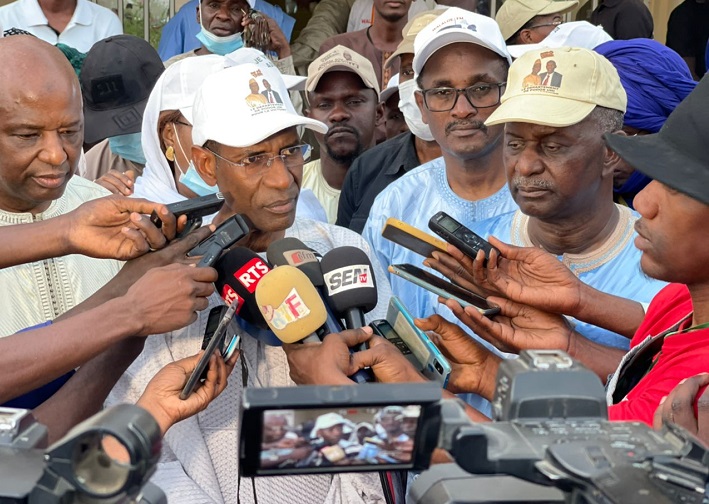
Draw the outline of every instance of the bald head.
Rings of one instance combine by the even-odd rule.
[[[0,94],[17,86],[35,91],[37,86],[48,90],[57,86],[61,86],[73,93],[77,93],[81,104],[79,83],[72,66],[60,50],[36,37],[28,35],[15,35],[15,36],[0,38],[0,61],[4,61],[0,68]]]
[[[0,99],[0,209],[7,211],[39,213],[47,209],[52,202],[62,196],[67,184],[77,167],[83,141],[83,117],[80,85],[72,67],[60,50],[32,36],[19,35],[0,39]]]

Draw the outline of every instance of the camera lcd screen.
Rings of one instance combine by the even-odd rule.
[[[261,446],[259,464],[260,470],[291,469],[340,468],[344,471],[364,466],[395,466],[409,465],[413,462],[414,447],[422,410],[420,405],[395,405],[379,407],[357,407],[321,409],[284,409],[263,411]]]

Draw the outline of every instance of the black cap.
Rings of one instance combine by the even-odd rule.
[[[709,206],[709,107],[709,74],[702,79],[693,92],[677,106],[658,133],[644,136],[627,137],[619,135],[609,134],[604,135],[608,145],[636,170]]]
[[[149,43],[142,39],[131,35],[120,35],[106,38],[95,43],[86,56],[80,77],[80,81],[84,105],[85,127],[85,143],[94,143],[109,137],[141,132],[143,114],[149,95],[156,82],[164,70],[164,66],[158,54]]]

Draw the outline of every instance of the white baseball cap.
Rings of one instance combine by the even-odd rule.
[[[311,438],[317,438],[317,432],[322,429],[327,429],[335,426],[336,425],[343,425],[343,433],[344,431],[344,426],[348,424],[348,421],[343,417],[337,413],[331,412],[318,416],[316,420],[315,424],[311,432]]]
[[[399,82],[399,73],[392,75],[389,81],[386,88],[381,92],[379,100],[381,104],[382,103],[386,102],[392,95],[398,92]]]
[[[602,26],[596,26],[586,21],[577,21],[559,24],[544,40],[536,44],[508,45],[508,50],[513,58],[518,58],[528,51],[535,50],[537,51],[545,47],[551,48],[568,47],[577,47],[589,49],[593,49],[603,43],[613,40],[613,38],[604,30]]]
[[[207,77],[197,93],[193,107],[193,125],[192,136],[194,145],[203,146],[206,141],[211,140],[227,146],[236,147],[248,147],[257,144],[270,136],[290,127],[301,126],[322,134],[327,133],[327,126],[319,121],[301,116],[295,110],[290,100],[286,86],[278,69],[268,68],[249,63],[228,68]],[[269,103],[263,93],[263,80],[267,80],[271,86],[271,90],[280,98],[280,103]]]
[[[455,7],[451,7],[438,17],[432,21],[417,34],[414,43],[414,51],[413,68],[416,78],[420,74],[427,60],[438,50],[453,43],[464,42],[476,44],[486,48],[506,59],[510,64],[512,60],[498,25],[492,18]]]
[[[224,56],[225,68],[247,63],[251,63],[268,68],[277,68],[270,59],[262,52],[257,49],[249,47],[243,47]],[[305,89],[305,84],[306,78],[301,76],[284,74],[280,74],[286,86],[289,90],[296,90],[301,91]]]
[[[179,110],[188,122],[192,123],[192,109],[196,93],[208,76],[223,69],[224,65],[224,57],[216,54],[210,54],[202,56],[182,59],[167,68],[159,79],[155,87],[162,90],[162,96],[160,102],[160,111],[169,110]]]

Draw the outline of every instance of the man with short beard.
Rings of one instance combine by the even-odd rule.
[[[356,52],[338,45],[315,60],[309,67],[306,83],[307,103],[305,116],[324,122],[329,128],[326,134],[314,133],[320,147],[321,158],[304,165],[302,188],[311,189],[325,209],[329,223],[335,224],[341,189],[347,172],[352,163],[360,154],[374,145],[375,123],[379,112],[378,107],[379,90],[372,64]]]
[[[491,18],[456,8],[449,8],[446,12],[430,23],[417,34],[414,44],[413,68],[419,89],[415,95],[423,120],[429,127],[434,138],[441,148],[442,156],[410,171],[384,189],[375,200],[363,232],[381,264],[421,263],[421,256],[382,237],[382,229],[388,217],[394,217],[422,230],[428,229],[428,220],[438,211],[444,211],[466,225],[512,211],[517,208],[507,187],[502,157],[503,126],[485,127],[484,122],[499,105],[511,60],[498,25]],[[415,287],[398,277],[390,275],[392,290],[415,317],[430,316],[432,310],[446,314],[448,319],[455,319],[443,304],[431,307],[425,290]],[[471,404],[486,412],[487,406],[471,399]]]

